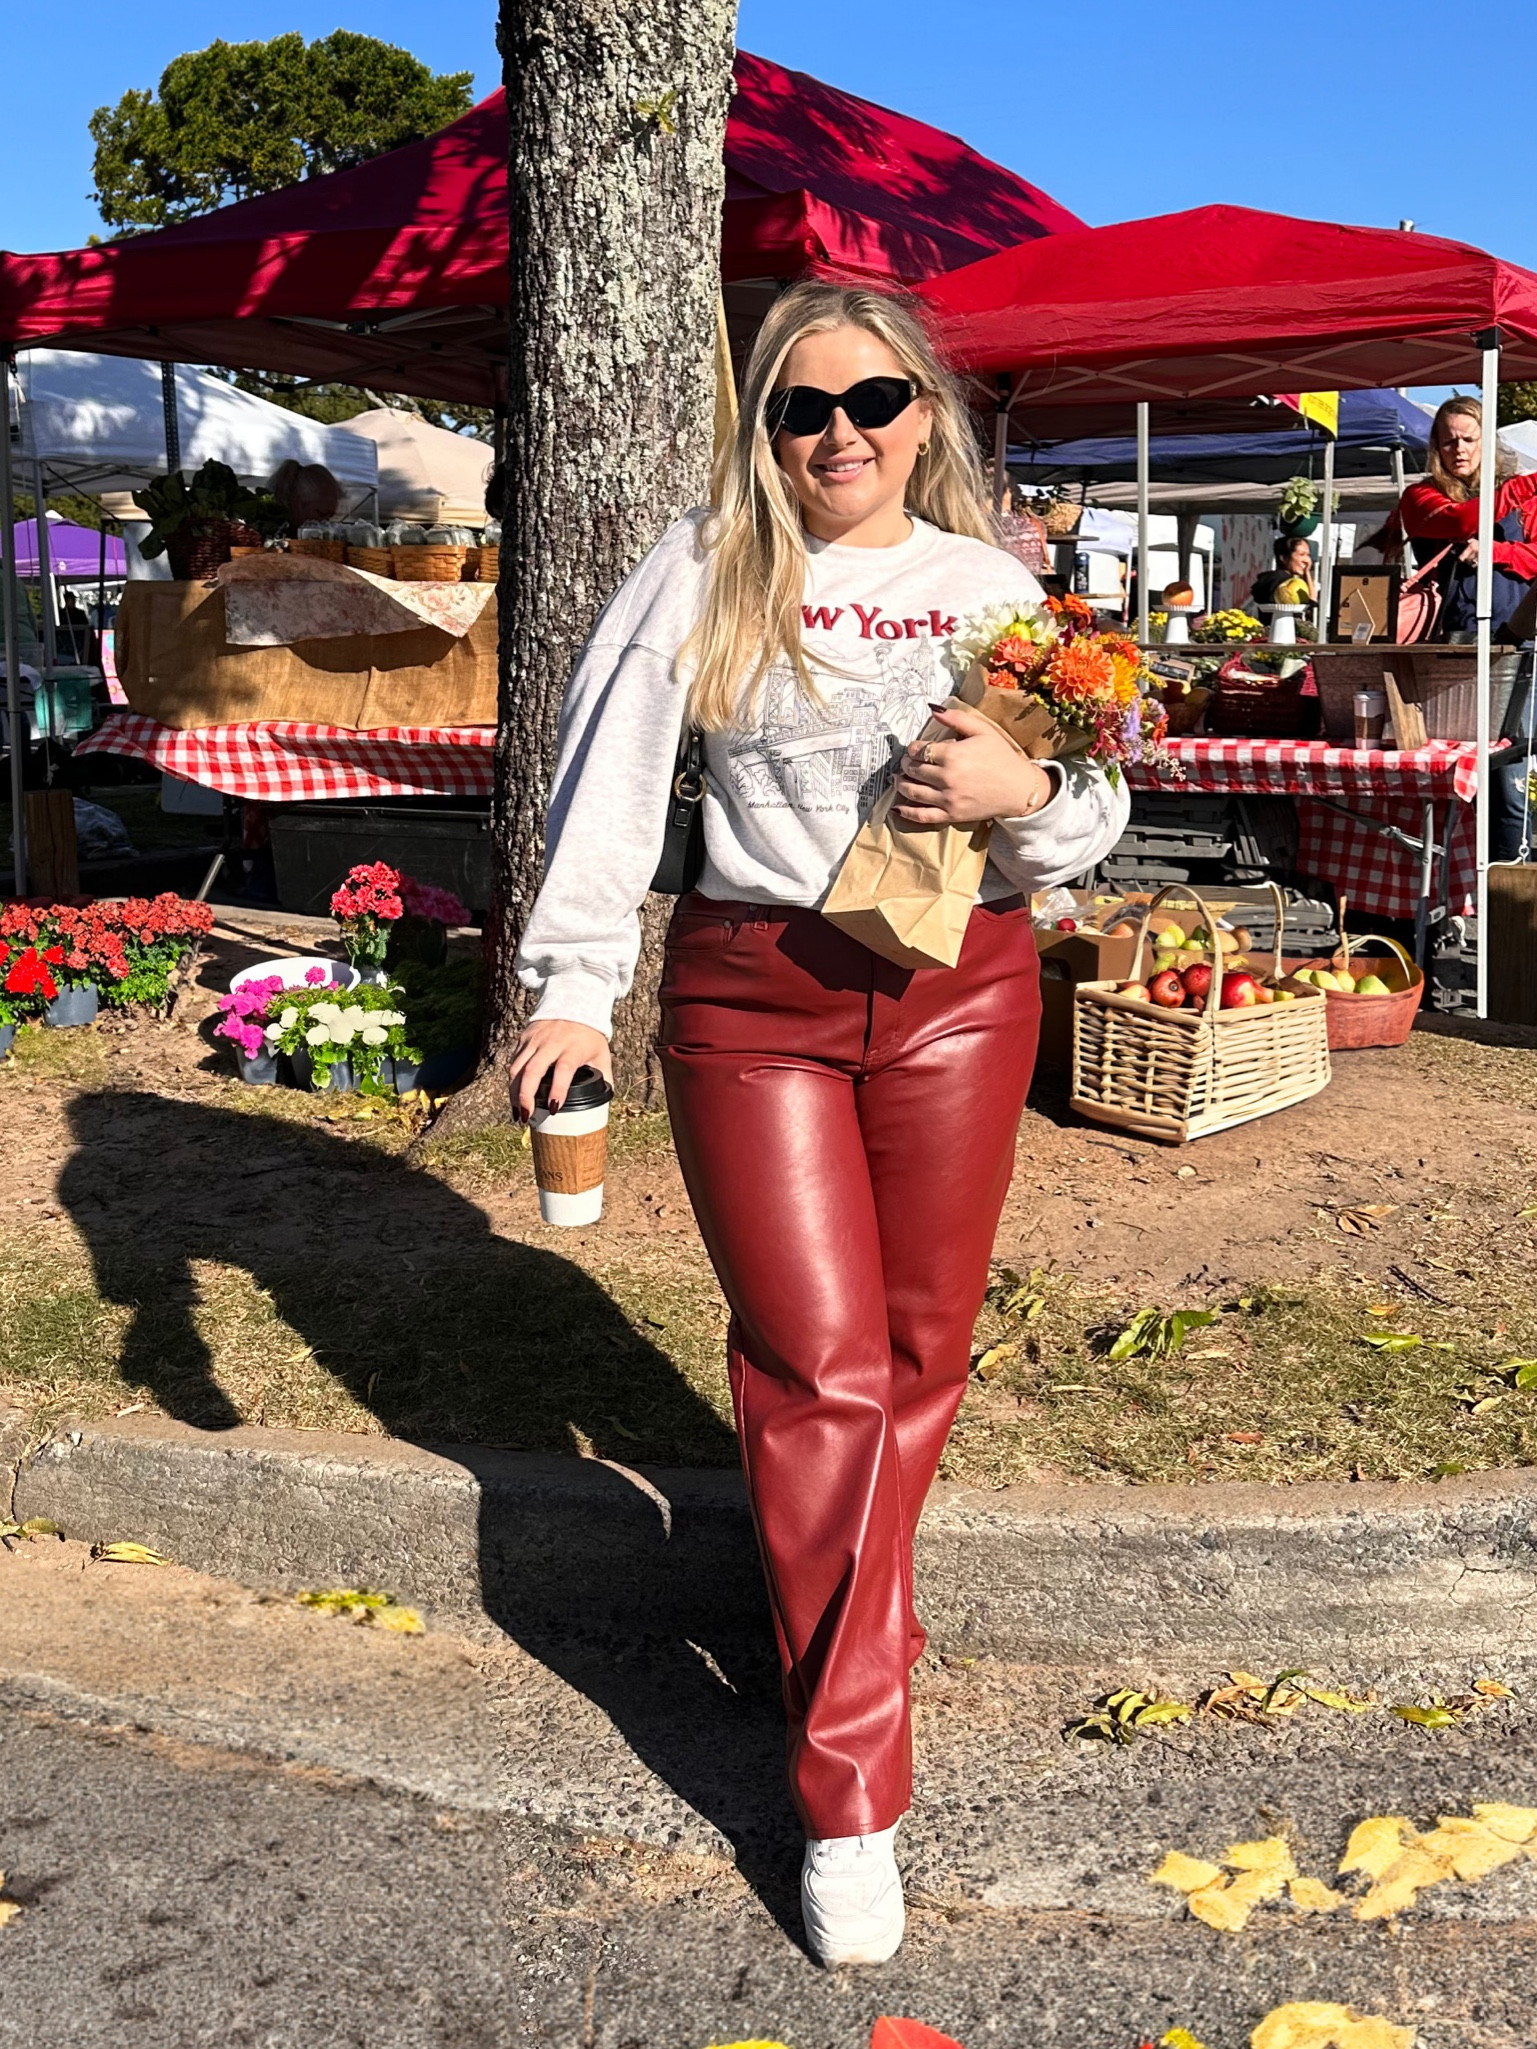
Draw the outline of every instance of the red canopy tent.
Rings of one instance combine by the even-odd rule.
[[[1061,235],[1010,249],[921,285],[955,362],[975,372],[1010,377],[1015,406],[1207,399],[1268,392],[1445,383],[1467,375],[1478,359],[1474,335],[1499,327],[1507,376],[1537,377],[1537,276],[1464,244],[1415,233],[1335,225],[1221,205]]]
[[[271,369],[465,401],[493,402],[506,340],[507,266],[506,107],[499,91],[442,132],[349,171],[315,178],[154,234],[61,254],[0,256],[0,347],[73,346],[131,356]],[[815,270],[909,283],[1025,240],[1083,226],[1043,192],[942,132],[754,56],[738,53],[727,132],[722,274],[730,285],[787,279]]]
[[[1064,235],[1000,253],[920,287],[956,364],[1006,384],[999,397],[1021,418],[1062,405],[1136,404],[1139,413],[1142,637],[1147,628],[1146,435],[1150,402],[1220,399],[1292,386],[1318,390],[1448,383],[1480,374],[1483,404],[1482,474],[1493,475],[1498,377],[1537,378],[1537,276],[1463,243],[1412,233],[1320,223],[1227,206],[1212,207]],[[1477,759],[1482,765],[1490,740],[1493,491],[1479,499]],[[1482,933],[1487,905],[1490,778],[1479,773],[1476,804],[1477,909]],[[1477,1009],[1487,1012],[1487,950],[1479,944]],[[1322,584],[1327,593],[1330,559],[1326,508]]]

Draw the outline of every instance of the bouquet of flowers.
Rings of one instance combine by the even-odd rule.
[[[1000,724],[1022,751],[1036,759],[1081,756],[1118,780],[1120,763],[1158,759],[1166,727],[1141,650],[1127,635],[1095,628],[1093,610],[1080,596],[1047,599],[1042,606],[995,606],[963,620],[946,648],[946,661],[958,679],[957,696]],[[986,692],[1016,692],[1015,703],[989,701]]]
[[[945,653],[956,680],[949,707],[966,706],[995,725],[1023,754],[1036,759],[1078,758],[1116,779],[1124,762],[1166,759],[1161,752],[1167,722],[1161,705],[1143,691],[1150,681],[1139,648],[1125,636],[1096,628],[1090,606],[1071,595],[1032,606],[1009,602],[963,618]],[[880,955],[908,968],[956,965],[987,860],[992,825],[916,827],[892,816],[894,787],[879,798],[861,828],[822,908],[825,916]],[[934,721],[917,737],[919,742],[951,740],[951,728]]]
[[[388,947],[391,926],[404,915],[400,873],[383,862],[355,865],[331,899],[331,913],[340,926],[343,944],[351,964],[361,970],[382,968]]]

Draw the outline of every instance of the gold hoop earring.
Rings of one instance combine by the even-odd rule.
[[[930,449],[930,442],[926,440],[919,443],[916,451],[917,455],[922,456],[927,455]]]

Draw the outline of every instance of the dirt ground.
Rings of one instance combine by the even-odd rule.
[[[230,913],[171,1022],[106,1018],[94,1030],[25,1034],[0,1078],[0,1405],[97,1415],[140,1405],[214,1427],[237,1419],[592,1451],[620,1458],[726,1463],[732,1458],[721,1356],[725,1312],[701,1249],[661,1115],[628,1115],[617,1124],[604,1221],[590,1230],[556,1231],[540,1224],[527,1151],[512,1129],[404,1156],[422,1121],[410,1111],[241,1086],[209,1029],[232,970],[273,951],[314,947],[322,928]],[[1085,1480],[1419,1476],[1528,1459],[1537,1447],[1537,1393],[1514,1388],[1515,1362],[1537,1350],[1537,1288],[1531,1278],[1537,1196],[1537,1049],[1534,1034],[1452,1032],[1428,1018],[1402,1050],[1339,1055],[1331,1087],[1309,1104],[1178,1150],[1074,1121],[1059,1077],[1040,1076],[1020,1133],[1016,1176],[997,1243],[999,1283],[978,1327],[979,1374],[946,1462],[951,1476],[996,1484],[1046,1473]],[[1139,1307],[1216,1311],[1177,1356],[1110,1360],[1107,1345]],[[1371,1334],[1420,1341],[1380,1349]]]

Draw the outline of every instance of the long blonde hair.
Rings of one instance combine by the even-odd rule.
[[[807,555],[799,501],[776,460],[765,423],[765,409],[791,348],[806,335],[852,325],[886,344],[932,409],[932,430],[907,486],[906,503],[912,512],[940,529],[990,541],[995,539],[985,506],[985,481],[976,441],[957,383],[942,366],[911,302],[890,292],[806,281],[791,288],[774,304],[758,333],[743,380],[736,432],[718,459],[704,541],[712,556],[701,615],[679,655],[680,669],[689,676],[688,718],[703,730],[720,731],[751,717],[767,669],[786,660],[810,703],[822,702],[804,647],[801,627]]]
[[[1478,397],[1453,396],[1441,403],[1433,419],[1427,465],[1427,477],[1452,502],[1465,502],[1479,495],[1480,478],[1476,475],[1472,480],[1455,478],[1443,465],[1439,448],[1440,434],[1443,422],[1450,417],[1461,416],[1470,419],[1482,429],[1482,403]],[[1496,483],[1514,472],[1514,462],[1496,442]]]

